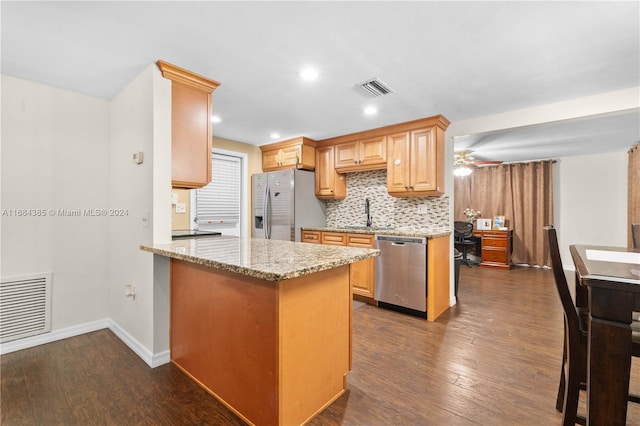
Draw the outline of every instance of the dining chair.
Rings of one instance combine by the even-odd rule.
[[[473,264],[468,258],[468,254],[469,248],[477,246],[478,239],[473,236],[473,229],[474,227],[472,222],[462,221],[454,221],[454,246],[460,248],[462,253],[462,260],[461,262],[469,267]]]
[[[632,234],[632,238],[633,248],[640,248],[640,223],[636,224],[632,224],[631,226]]]
[[[586,421],[585,416],[578,416],[577,412],[580,390],[586,390],[587,364],[587,345],[589,312],[587,307],[578,307],[574,304],[563,268],[557,240],[556,228],[547,225],[544,229],[546,235],[556,287],[564,311],[564,335],[565,335],[561,373],[556,404],[556,409],[563,413],[562,424],[566,426],[578,424],[585,425]],[[632,320],[632,355],[640,358],[640,323]],[[633,402],[640,403],[640,397],[633,395],[629,395],[628,400]]]

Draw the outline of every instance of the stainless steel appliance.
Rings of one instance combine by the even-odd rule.
[[[376,235],[376,247],[381,251],[380,256],[376,257],[375,265],[374,293],[379,306],[397,310],[426,318],[427,278],[427,238]]]
[[[256,174],[252,175],[252,237],[257,238],[296,241],[300,241],[301,227],[321,227],[325,225],[325,208],[324,203],[315,197],[315,178],[313,172],[295,169],[287,169],[278,171]]]

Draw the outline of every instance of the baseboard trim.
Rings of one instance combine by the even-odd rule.
[[[169,362],[169,350],[156,354],[154,354],[132,336],[114,321],[110,320],[110,324],[109,329],[121,340],[148,365],[153,368],[166,363]]]
[[[170,351],[168,350],[154,354],[110,318],[99,320],[46,333],[0,344],[0,356],[6,354],[20,350],[29,348],[100,330],[103,329],[109,329],[138,356],[148,365],[153,368],[170,362]]]
[[[12,341],[0,344],[0,355],[2,355],[16,351],[33,347],[72,337],[107,328],[109,328],[111,320],[109,318],[95,321],[61,329],[38,335]]]

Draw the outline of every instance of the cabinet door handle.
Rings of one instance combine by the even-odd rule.
[[[409,187],[407,186],[405,186],[405,190],[409,190]]]
[[[414,190],[414,187],[412,186],[408,187],[412,190]]]

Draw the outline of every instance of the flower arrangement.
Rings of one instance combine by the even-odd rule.
[[[466,208],[464,211],[465,216],[467,217],[467,221],[472,222],[474,222],[477,217],[480,216],[481,212],[478,210],[477,210],[470,208]]]

